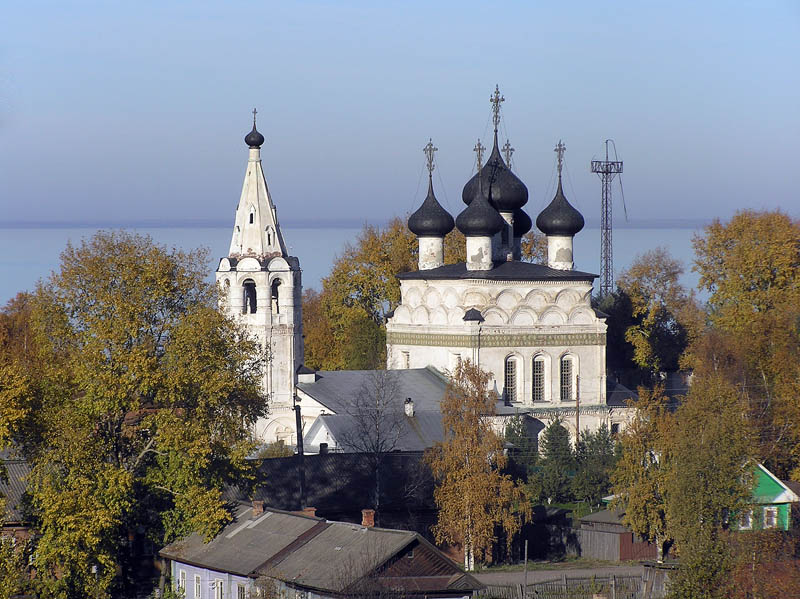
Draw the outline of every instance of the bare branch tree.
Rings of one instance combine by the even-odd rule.
[[[397,448],[405,424],[404,401],[400,394],[399,382],[395,371],[378,370],[369,373],[345,411],[348,421],[339,441],[342,447],[349,451],[363,453],[369,461],[375,478],[373,505],[379,517],[381,480],[381,474],[386,455]]]

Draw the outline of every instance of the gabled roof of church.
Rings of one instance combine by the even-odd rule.
[[[298,388],[331,411],[338,414],[344,413],[346,409],[352,402],[352,398],[357,395],[364,385],[369,385],[376,372],[372,370],[353,370],[349,371],[319,371],[315,382],[297,384]],[[387,371],[396,379],[398,400],[401,401],[408,397],[412,398],[416,405],[416,410],[439,410],[439,403],[444,394],[447,383],[444,377],[432,369],[422,368],[418,369],[404,369]]]
[[[573,270],[564,270],[554,269],[544,265],[520,261],[509,261],[497,264],[488,270],[467,270],[465,262],[447,265],[429,270],[408,272],[397,275],[398,279],[413,280],[478,279],[524,281],[546,281],[550,280],[565,281],[591,281],[599,275]]]

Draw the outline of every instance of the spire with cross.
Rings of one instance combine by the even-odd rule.
[[[500,94],[499,89],[499,85],[496,85],[496,88],[493,94],[490,98],[490,102],[492,105],[493,117],[494,129],[495,133],[497,133],[500,120],[500,107],[501,103],[505,101],[505,97]]]
[[[254,128],[256,125],[256,119],[257,111],[255,107],[252,112],[253,116],[253,122]]]
[[[515,150],[510,144],[510,140],[507,140],[502,149],[506,162],[506,164],[510,170],[511,164],[512,156]]]
[[[477,170],[479,174],[483,164],[482,160],[483,158],[483,154],[486,149],[486,147],[482,145],[480,139],[478,139],[473,151],[475,151],[477,155]]]
[[[429,138],[429,141],[423,149],[423,151],[426,157],[427,167],[429,171],[429,179],[432,179],[432,174],[435,167],[434,154],[439,149],[434,146],[432,142],[432,138]]]
[[[562,168],[563,164],[563,157],[566,147],[560,139],[554,150],[557,154],[557,169],[559,180],[561,179]]]

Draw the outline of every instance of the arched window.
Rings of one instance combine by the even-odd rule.
[[[545,358],[541,355],[533,357],[532,370],[532,402],[542,402],[546,400],[545,395]]]
[[[560,397],[561,401],[570,401],[574,400],[574,385],[573,381],[574,377],[574,362],[572,356],[564,355],[560,361]]]
[[[256,313],[257,309],[257,302],[256,283],[251,279],[246,279],[243,284],[243,313]]]
[[[504,375],[504,391],[506,402],[513,402],[517,400],[517,383],[518,379],[517,374],[517,359],[513,356],[506,357]]]
[[[254,222],[254,213],[251,212],[249,216],[249,224],[253,224]]]
[[[275,279],[271,286],[271,306],[272,312],[276,314],[279,313],[279,304],[278,300],[279,296],[279,287],[281,283],[280,279]]]

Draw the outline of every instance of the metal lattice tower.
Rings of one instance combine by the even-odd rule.
[[[602,297],[614,292],[613,260],[612,225],[612,212],[611,183],[615,175],[623,173],[623,161],[609,160],[609,153],[608,149],[610,140],[605,140],[606,153],[605,160],[591,160],[591,172],[596,173],[600,176],[602,185],[601,208],[601,256],[600,289],[599,295]]]

